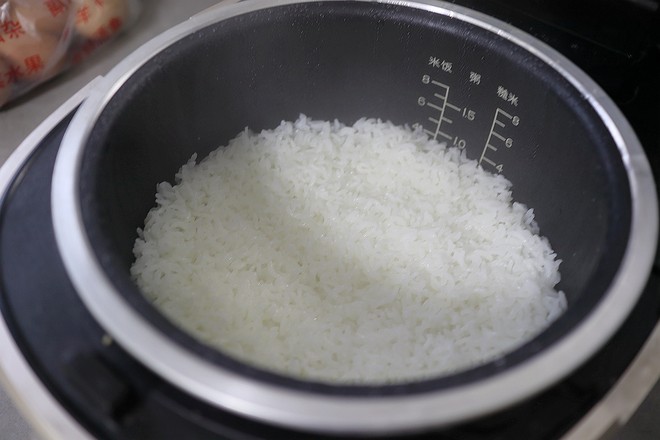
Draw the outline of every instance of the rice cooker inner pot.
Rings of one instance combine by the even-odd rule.
[[[602,300],[620,264],[629,236],[632,203],[627,173],[609,123],[584,90],[565,75],[565,66],[526,43],[523,34],[511,35],[475,20],[434,13],[432,8],[369,2],[311,2],[276,6],[233,16],[194,31],[155,54],[129,75],[104,106],[89,132],[81,159],[77,184],[82,222],[95,256],[114,288],[140,316],[187,350],[214,364],[260,383],[334,396],[405,396],[453,389],[496,375],[528,360],[571,333]],[[153,204],[156,183],[173,180],[173,176],[194,152],[201,158],[247,127],[253,130],[276,127],[282,120],[294,120],[302,113],[315,119],[339,120],[351,124],[360,117],[372,117],[408,125],[419,124],[437,139],[464,148],[468,157],[479,161],[486,170],[503,173],[513,184],[514,199],[533,208],[542,233],[549,239],[562,262],[560,288],[567,294],[569,310],[545,332],[500,360],[446,377],[393,386],[337,386],[296,380],[249,367],[204,345],[174,326],[145,300],[129,276],[135,234]],[[438,127],[439,111],[425,103],[432,102],[453,123]],[[495,128],[504,141],[491,135]]]

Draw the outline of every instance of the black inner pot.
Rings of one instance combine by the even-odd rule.
[[[123,296],[149,321],[194,353],[256,379],[316,392],[355,395],[384,395],[421,392],[460,385],[489,376],[524,361],[571,332],[604,296],[623,255],[630,225],[631,207],[627,176],[615,142],[589,102],[558,72],[517,44],[487,29],[425,10],[393,5],[358,2],[326,2],[280,6],[230,18],[187,36],[151,58],[128,79],[108,103],[91,132],[82,161],[79,183],[83,220],[98,260]],[[487,149],[483,167],[497,173],[496,165],[513,184],[515,199],[533,208],[542,231],[562,260],[560,288],[566,292],[570,309],[545,332],[503,358],[474,369],[433,380],[390,386],[336,386],[295,380],[248,367],[200,343],[170,323],[144,299],[128,275],[136,231],[153,205],[157,182],[172,181],[175,173],[195,152],[201,158],[230,139],[247,126],[254,130],[276,127],[281,120],[295,120],[301,112],[314,119],[335,119],[350,124],[362,116],[375,117],[401,124],[420,124],[435,135],[439,112],[425,102],[445,108],[445,117],[453,121],[439,128],[450,144],[465,145],[468,157],[479,160],[488,142],[498,149]],[[510,147],[490,132],[491,128],[512,141]]]

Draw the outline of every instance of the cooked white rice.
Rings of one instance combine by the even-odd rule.
[[[145,295],[171,320],[207,344],[245,362],[294,377],[337,383],[391,383],[443,375],[491,360],[535,336],[566,309],[565,295],[553,289],[560,278],[557,259],[547,240],[539,236],[532,210],[511,200],[510,182],[502,176],[490,174],[456,150],[429,140],[422,132],[371,119],[360,119],[352,127],[336,122],[314,121],[303,117],[257,134],[246,130],[198,164],[194,155],[176,176],[176,185],[160,183],[155,202],[135,243],[132,273]]]

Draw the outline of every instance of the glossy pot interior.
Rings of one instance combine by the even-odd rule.
[[[234,16],[191,33],[148,59],[114,91],[89,132],[80,164],[77,188],[84,227],[98,262],[121,296],[146,320],[190,351],[217,365],[258,381],[331,395],[406,395],[453,388],[492,376],[528,360],[571,333],[603,299],[621,263],[630,234],[632,198],[626,169],[608,117],[565,73],[566,66],[537,50],[498,34],[496,29],[420,8],[362,2],[287,4]],[[154,202],[156,183],[169,181],[194,152],[203,157],[247,127],[256,130],[275,127],[281,120],[295,120],[301,112],[314,119],[336,119],[349,124],[361,117],[375,117],[401,124],[421,124],[431,135],[463,148],[488,171],[501,172],[513,182],[514,198],[534,209],[542,234],[548,237],[562,262],[560,286],[570,302],[566,314],[538,337],[498,361],[451,376],[396,386],[337,386],[299,381],[251,368],[201,344],[169,323],[142,296],[128,274],[136,232]]]

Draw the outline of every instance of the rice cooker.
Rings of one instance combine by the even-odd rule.
[[[390,438],[511,439],[599,438],[628,417],[658,378],[660,299],[657,272],[658,205],[653,174],[660,156],[659,20],[658,2],[609,2],[599,15],[583,15],[591,3],[499,1],[481,2],[252,0],[207,10],[145,44],[105,76],[92,81],[31,134],[0,171],[3,194],[0,220],[1,290],[0,297],[3,376],[31,411],[35,425],[46,438],[158,439],[169,438]],[[504,174],[513,184],[513,198],[534,208],[539,226],[562,261],[560,286],[569,300],[566,313],[534,339],[488,363],[446,376],[392,385],[333,385],[280,375],[245,364],[196,340],[166,319],[140,293],[129,274],[136,231],[152,206],[156,183],[170,180],[194,152],[202,157],[246,128],[271,128],[302,113],[316,118],[352,122],[364,115],[420,128],[432,138],[460,149],[490,172]]]

